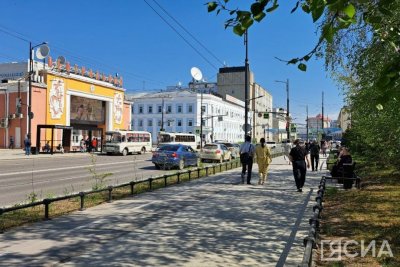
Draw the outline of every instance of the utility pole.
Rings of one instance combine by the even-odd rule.
[[[287,140],[290,140],[290,128],[289,113],[290,115],[289,108],[289,80],[288,78],[286,84],[287,100],[287,121],[288,119],[287,126],[286,130],[287,132]]]
[[[249,108],[248,110],[249,94],[248,76],[249,72],[248,55],[248,30],[246,30],[245,33],[244,37],[245,51],[245,115],[244,138],[244,142],[247,134],[248,128],[250,128],[248,124],[248,114]]]
[[[306,117],[307,115],[306,120],[306,129],[307,139],[307,143],[309,140],[309,125],[308,110],[308,104],[306,107],[306,115],[307,113]]]
[[[322,127],[321,125],[323,139],[325,139],[324,134],[324,91],[322,91],[322,119],[321,117]]]
[[[202,150],[203,146],[203,92],[201,89],[201,99],[200,104],[201,110],[200,127],[200,150]]]

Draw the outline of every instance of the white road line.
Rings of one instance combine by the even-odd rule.
[[[94,165],[92,164],[88,164],[90,165],[84,165],[67,167],[48,169],[34,170],[18,172],[4,173],[0,174],[0,177],[3,176],[15,175],[26,174],[36,173],[53,171],[66,170],[72,169],[85,168],[91,167]],[[122,164],[133,164],[139,162],[143,162],[147,160],[138,160],[134,162],[126,161],[121,162],[105,163],[96,163],[95,165],[96,167],[100,166],[104,166]]]

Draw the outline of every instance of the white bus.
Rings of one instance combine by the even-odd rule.
[[[190,146],[194,149],[196,150],[198,148],[199,142],[199,136],[198,138],[195,134],[185,133],[176,133],[160,132],[158,136],[158,145],[171,144],[182,144]]]
[[[121,154],[125,156],[130,153],[137,153],[142,154],[146,152],[151,151],[152,147],[151,133],[144,131],[133,131],[117,130],[115,131],[109,131],[105,132],[105,143],[102,150],[108,154]]]

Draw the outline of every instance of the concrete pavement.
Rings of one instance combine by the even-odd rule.
[[[37,155],[25,155],[25,151],[20,148],[16,149],[0,149],[0,160],[4,160],[29,159],[45,158],[52,157],[69,157],[74,156],[81,155],[84,154],[79,152],[73,153],[64,153],[56,152],[52,155],[48,153],[40,153]]]
[[[17,228],[0,235],[0,266],[208,266],[296,266],[301,262],[304,250],[303,241],[309,230],[308,220],[311,216],[317,189],[322,172],[308,172],[306,183],[303,193],[296,192],[291,166],[280,156],[272,161],[268,182],[263,186],[239,184],[240,178],[240,168],[214,176],[146,193],[130,198],[105,204],[80,212]],[[257,184],[257,168],[255,163],[252,183]]]

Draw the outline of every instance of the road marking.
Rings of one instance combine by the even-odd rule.
[[[36,173],[53,171],[66,170],[82,168],[88,168],[94,166],[98,167],[100,166],[104,166],[122,164],[130,164],[134,163],[148,161],[146,160],[137,160],[133,162],[131,161],[127,161],[108,163],[100,163],[85,165],[75,166],[58,168],[46,169],[36,170],[24,171],[20,172],[4,173],[0,174],[0,177],[3,176],[15,175],[26,174]]]

